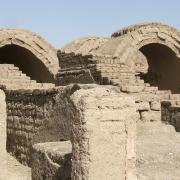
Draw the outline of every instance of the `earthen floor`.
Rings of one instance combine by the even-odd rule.
[[[15,158],[8,154],[7,155],[7,162],[8,176],[8,180],[31,180],[31,170],[30,168],[19,163]]]

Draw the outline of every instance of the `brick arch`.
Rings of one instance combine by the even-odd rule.
[[[170,90],[174,93],[179,93],[180,87],[179,88],[180,81],[179,76],[180,78],[180,60],[176,55],[174,51],[169,47],[163,44],[159,43],[151,43],[145,45],[141,47],[140,52],[144,55],[145,59],[145,60],[148,64],[147,72],[143,73],[141,71],[139,75],[145,82],[150,84],[150,86],[154,86],[158,87],[159,90]]]
[[[134,39],[129,46],[132,47],[126,50],[128,51],[123,53],[130,54],[129,58],[127,55],[127,61],[131,59],[135,61],[136,60],[132,58],[132,56],[136,57],[135,56],[134,54],[142,48],[151,44],[155,44],[163,46],[170,49],[174,53],[177,58],[175,59],[180,59],[180,33],[179,31],[174,29],[171,27],[163,25],[159,26],[157,25],[156,29],[154,23],[153,26],[149,26],[149,23],[148,26],[144,26],[143,28],[140,28],[134,32],[131,33],[131,37],[132,36],[134,35]],[[130,53],[130,51],[134,52],[134,53]]]
[[[116,32],[113,36],[114,39],[123,37],[127,40],[126,43],[126,48],[123,52],[119,60],[126,63],[132,67],[132,68],[141,73],[141,70],[135,67],[138,62],[137,54],[141,54],[142,60],[148,62],[148,66],[145,62],[147,72],[142,72],[141,77],[144,81],[152,86],[157,86],[161,90],[171,90],[172,92],[179,93],[179,83],[180,83],[179,79],[180,73],[179,74],[180,66],[180,31],[167,25],[163,25],[158,23],[151,23],[142,25],[128,28],[120,31],[118,37]]]
[[[156,43],[164,45],[171,49],[176,55],[179,59],[180,57],[180,31],[170,26],[159,23],[143,23],[145,24],[134,25],[120,30],[112,34],[112,38],[108,41],[102,46],[98,49],[97,54],[101,56],[107,55],[119,60],[120,63],[123,63],[129,66],[129,67],[133,66],[137,59],[137,54],[141,53],[140,52],[139,49],[149,44]]]
[[[59,66],[56,49],[51,46],[51,45],[38,35],[32,32],[27,30],[17,29],[1,29],[0,32],[0,48],[9,45],[16,45],[20,47],[22,47],[28,50],[38,58],[45,66],[50,73],[54,76],[58,72]]]
[[[124,53],[130,53],[128,52],[132,50],[133,47],[136,50],[138,50],[144,46],[152,43],[156,43],[164,45],[170,48],[175,53],[177,57],[180,57],[180,31],[170,26],[164,24],[158,23],[144,23],[142,24],[130,26],[126,28],[120,30],[112,34],[112,38],[117,38],[123,36],[127,47],[130,47],[125,49]],[[127,40],[128,38],[128,42]]]

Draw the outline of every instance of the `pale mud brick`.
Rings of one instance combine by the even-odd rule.
[[[137,103],[137,110],[140,111],[146,111],[150,110],[150,107],[149,102],[141,102]]]
[[[163,39],[164,40],[168,39],[168,36],[166,34],[159,32],[158,33],[159,38]]]
[[[121,89],[123,92],[134,93],[142,92],[144,90],[144,86],[133,86],[129,85],[127,86],[122,86]]]
[[[73,151],[72,164],[72,179],[81,180],[81,179],[88,180],[102,179],[107,180],[136,179],[135,161],[136,157],[135,152],[135,146],[136,122],[139,114],[136,111],[136,106],[134,100],[130,97],[124,94],[118,94],[107,88],[93,88],[95,89],[83,90],[79,90],[72,95],[72,100],[76,109],[76,116],[71,122],[72,127],[71,138]]]
[[[141,120],[144,121],[160,121],[161,119],[161,112],[159,111],[143,111],[145,112],[141,112]]]
[[[156,111],[160,111],[161,109],[161,103],[158,101],[152,101],[151,100],[150,105],[151,110]]]
[[[163,101],[164,100],[169,100],[170,98],[169,97],[169,93],[166,93],[162,94],[158,94],[159,98],[159,99]]]
[[[170,94],[169,97],[170,100],[180,100],[180,94]]]
[[[1,98],[0,103],[0,179],[7,179],[7,167],[6,150],[6,110],[5,95],[3,91],[1,89],[0,91],[0,100]]]
[[[150,86],[152,87],[145,87],[144,90],[146,92],[152,93],[156,93],[158,91],[158,87],[154,87]]]
[[[142,92],[144,93],[133,94],[133,96],[135,100],[135,102],[139,103],[140,102],[146,102],[159,100],[159,99],[158,95],[150,94],[152,93],[148,93]]]

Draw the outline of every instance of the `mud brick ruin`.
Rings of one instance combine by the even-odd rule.
[[[14,174],[18,174],[18,170],[13,174],[10,159],[16,159],[24,169],[28,168],[32,180],[144,180],[180,180],[180,174],[180,53],[180,31],[170,26],[159,23],[145,23],[127,27],[115,32],[109,38],[95,37],[89,37],[76,40],[61,49],[57,50],[35,33],[26,30],[0,29],[0,100],[0,133],[0,180],[16,179]],[[21,174],[21,179],[27,180]]]

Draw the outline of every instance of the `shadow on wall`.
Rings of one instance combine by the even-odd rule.
[[[31,77],[31,79],[38,81],[36,82],[48,83],[52,83],[54,82],[54,78],[53,77],[45,66],[41,61],[41,60],[36,57],[32,52],[22,47],[15,45],[7,45],[1,48],[0,49],[0,63],[3,64],[13,64],[18,67],[22,72]]]
[[[162,122],[167,123],[165,124],[169,124],[173,126],[174,126],[174,127],[176,131],[176,132],[180,132],[180,107],[176,106],[174,106],[170,103],[172,102],[164,101],[162,102],[161,103],[161,112]]]
[[[148,73],[144,74],[141,75],[142,79],[144,79],[146,83],[150,83],[151,86],[156,86],[161,90],[170,90],[174,93],[176,93],[180,92],[180,65],[180,60],[170,48],[164,45],[156,43],[154,43],[143,46],[140,50],[145,56],[147,60],[149,66],[148,71]]]

